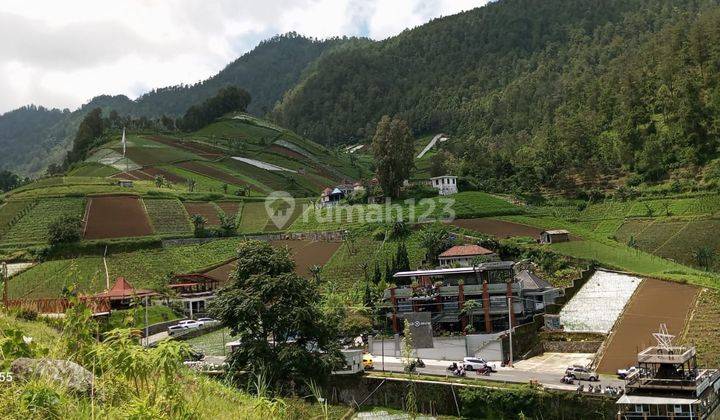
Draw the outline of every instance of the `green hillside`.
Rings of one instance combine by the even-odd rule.
[[[348,43],[323,55],[276,108],[273,115],[282,124],[326,144],[353,143],[369,139],[380,116],[397,114],[407,120],[416,135],[447,132],[453,139],[450,149],[462,163],[456,173],[483,187],[499,191],[550,188],[560,190],[607,188],[629,179],[632,185],[672,178],[702,179],[699,168],[717,157],[720,74],[718,70],[720,37],[720,7],[715,0],[684,0],[669,2],[663,0],[561,1],[503,0],[463,13],[438,19],[380,42],[366,40]],[[713,171],[717,185],[717,160]]]

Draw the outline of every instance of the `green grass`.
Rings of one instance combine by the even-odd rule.
[[[234,341],[233,337],[230,334],[230,330],[227,328],[224,328],[196,337],[186,340],[186,343],[202,351],[205,355],[216,356],[224,356],[228,353],[224,345],[228,342]]]
[[[48,227],[54,221],[65,216],[75,216],[79,218],[83,217],[85,206],[85,200],[81,198],[60,198],[56,199],[43,199],[14,224],[2,239],[1,243],[5,244],[16,243],[35,243],[47,241]]]
[[[176,199],[143,199],[150,221],[155,233],[161,235],[168,235],[177,234],[182,235],[192,233],[192,227],[188,215],[180,201]]]
[[[264,202],[249,202],[244,205],[241,213],[238,231],[242,233],[255,233],[264,231],[270,219]]]
[[[196,181],[194,191],[203,191],[208,192],[223,193],[223,186],[226,182],[175,166],[169,165],[161,166],[161,168],[186,179],[192,179]],[[187,191],[187,184],[176,184],[175,188]],[[229,190],[236,190],[238,187],[230,186]]]
[[[108,177],[116,174],[122,172],[117,169],[100,163],[94,162],[87,162],[82,165],[75,168],[68,173],[69,176],[78,177]]]
[[[141,328],[145,327],[145,306],[139,305],[132,308],[123,310],[113,310],[110,315],[105,326],[108,330],[116,328]],[[147,325],[151,325],[163,322],[182,318],[170,308],[163,305],[148,305],[147,312]]]

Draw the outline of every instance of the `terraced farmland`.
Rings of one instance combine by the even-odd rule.
[[[69,216],[74,216],[80,219],[83,215],[85,204],[84,198],[56,198],[54,199],[42,199],[12,226],[2,238],[0,242],[4,244],[13,243],[35,243],[47,241],[48,226],[54,221],[62,217]]]
[[[240,223],[238,231],[244,233],[256,233],[264,231],[270,219],[264,202],[247,202],[243,207]]]
[[[192,233],[192,227],[188,215],[180,201],[176,199],[145,199],[144,204],[151,222],[153,229],[156,234],[165,235],[179,234],[180,235]]]
[[[108,196],[106,197],[93,197],[89,199],[88,212],[84,233],[84,239],[98,239],[132,237],[147,236],[153,233],[146,212],[139,198],[132,196]]]
[[[18,220],[35,205],[35,201],[11,201],[0,206],[0,239],[8,232],[14,223]]]
[[[701,367],[715,367],[720,359],[720,327],[720,290],[714,289],[703,289],[698,296],[697,302],[688,321],[684,334],[681,338],[684,343],[690,345],[695,345],[698,351],[698,358]]]
[[[219,226],[220,222],[219,216],[218,207],[212,203],[204,202],[184,202],[183,205],[185,209],[190,216],[197,215],[203,216],[207,221],[207,226]]]

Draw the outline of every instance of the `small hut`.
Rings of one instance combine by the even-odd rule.
[[[568,242],[570,239],[569,235],[570,235],[569,231],[563,230],[557,229],[559,230],[553,230],[543,231],[540,235],[540,243],[545,244],[549,244],[563,242]]]

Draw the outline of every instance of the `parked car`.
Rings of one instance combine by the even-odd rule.
[[[371,370],[374,368],[374,364],[372,354],[368,353],[364,353],[362,357],[362,363],[365,370]]]
[[[619,369],[617,370],[617,374],[620,379],[625,379],[633,374],[634,374],[640,370],[637,366],[632,366],[626,369]]]
[[[599,381],[599,375],[595,371],[583,366],[575,365],[570,367],[566,370],[566,375],[567,375],[578,380]]]
[[[202,324],[201,325],[198,321],[192,320],[185,320],[178,322],[178,324],[177,325],[187,329],[192,329],[199,328]]]
[[[178,333],[178,332],[185,331],[187,328],[184,327],[179,325],[172,325],[174,326],[170,326],[166,329],[168,330],[168,335],[172,336]]]
[[[217,320],[211,318],[203,317],[204,318],[198,318],[196,321],[201,325],[199,326],[204,326],[218,322]]]
[[[464,357],[462,364],[465,370],[474,370],[481,369],[479,370],[485,369],[487,363],[484,359],[480,358],[470,357]]]

